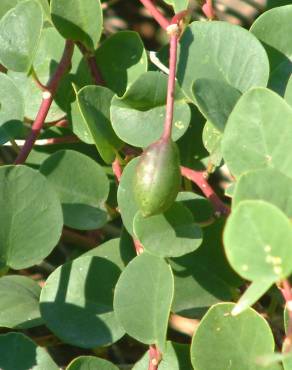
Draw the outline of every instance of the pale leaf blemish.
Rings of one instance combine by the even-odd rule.
[[[282,267],[280,266],[274,266],[273,270],[275,274],[280,275],[281,275],[283,271],[282,272]]]
[[[218,332],[222,329],[219,327],[217,328],[216,329],[217,333]]]
[[[227,312],[226,313],[225,312],[223,316],[226,317],[230,316],[230,314],[231,313]]]
[[[264,250],[267,254],[268,253],[271,251],[271,246],[270,245],[266,245],[264,248]]]
[[[269,156],[268,153],[265,157],[267,161],[267,162],[271,162],[272,158],[270,154]]]
[[[177,127],[179,129],[183,129],[184,127],[184,123],[183,125],[182,121],[178,121],[174,123],[175,127]]]
[[[245,264],[244,265],[243,264],[241,268],[242,270],[243,271],[248,271],[249,267],[249,266]]]
[[[147,184],[151,184],[152,180],[152,176],[149,174],[145,174],[143,177],[143,183],[149,185]]]

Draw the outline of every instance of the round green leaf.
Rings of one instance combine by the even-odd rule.
[[[230,116],[225,129],[222,144],[223,156],[229,169],[233,175],[238,176],[244,172],[255,169],[271,167],[277,169],[288,176],[292,178],[292,154],[291,150],[292,134],[292,108],[277,94],[267,89],[261,88],[256,88],[250,90],[241,97],[235,107]]]
[[[20,72],[28,72],[30,68],[37,49],[43,23],[43,15],[42,8],[36,0],[28,0],[20,3],[5,14],[0,21],[0,62],[8,69]]]
[[[62,212],[60,202],[56,193],[42,174],[25,166],[4,166],[0,168],[0,222],[1,226],[0,231],[0,265],[7,265],[14,269],[21,269],[29,267],[41,262],[44,258],[48,256],[56,245],[60,237],[63,224]]]
[[[215,128],[221,132],[223,132],[228,118],[233,109],[241,94],[238,90],[223,80],[215,80],[204,78],[197,80],[194,85],[193,90],[196,101],[199,108],[202,113],[206,118],[209,121],[215,126]]]
[[[179,202],[190,210],[196,223],[203,223],[209,221],[212,217],[214,212],[213,207],[210,201],[206,198],[193,192],[183,191],[184,192],[179,192],[176,201]]]
[[[166,350],[163,356],[162,360],[159,364],[159,370],[191,370],[190,355],[189,346],[184,344],[167,341],[166,346]],[[148,370],[149,362],[149,352],[147,351],[144,355],[135,365],[131,370]]]
[[[151,253],[161,257],[178,257],[196,250],[202,244],[202,232],[200,227],[194,223],[194,219],[190,210],[177,201],[170,209],[165,212],[165,213],[145,218],[139,211],[134,218],[134,232],[137,238],[146,250]]]
[[[41,292],[40,305],[41,314],[47,325],[53,332],[65,342],[83,348],[91,348],[106,345],[113,343],[122,337],[124,333],[116,318],[116,314],[113,311],[113,292],[121,270],[113,263],[103,258],[86,256],[79,258],[72,262],[67,263],[55,270],[48,278],[44,287]]]
[[[170,263],[174,276],[174,284],[175,288],[172,306],[172,311],[181,315],[193,318],[197,318],[203,309],[221,301],[227,301],[232,299],[232,293],[236,287],[241,286],[242,280],[234,272],[230,267],[224,253],[223,246],[221,240],[225,221],[223,218],[204,228],[204,237],[202,245],[195,251],[179,258],[171,258]]]
[[[3,144],[11,138],[14,138],[14,134],[21,130],[22,130],[23,126],[22,122],[24,117],[24,102],[21,94],[17,87],[13,82],[6,74],[0,73],[0,144]]]
[[[148,254],[145,252],[135,258],[130,262],[122,273],[115,288],[114,303],[114,310],[119,321],[129,335],[138,340],[146,344],[156,344],[163,353],[165,351],[166,335],[171,304],[173,296],[173,277],[169,265],[162,259]]]
[[[267,56],[263,47],[257,39],[250,33],[241,27],[224,22],[214,21],[212,22],[193,22],[184,32],[180,41],[180,49],[177,76],[180,85],[187,96],[194,101],[194,96],[192,91],[193,85],[198,79],[205,78],[226,82],[232,87],[236,89],[240,92],[244,92],[254,86],[266,86],[269,74],[269,64]]]
[[[86,132],[85,136],[91,136],[91,138],[102,158],[107,163],[111,163],[115,158],[117,149],[119,149],[123,145],[117,137],[111,125],[110,118],[110,106],[113,94],[109,89],[99,86],[86,86],[79,91],[77,96],[78,104],[80,110],[83,118],[83,122],[78,120],[73,127],[73,131],[76,132],[76,126],[78,123],[78,132],[82,131],[82,136],[84,136],[84,131]]]
[[[91,356],[82,356],[77,358],[70,363],[66,369],[67,370],[95,370],[93,369],[100,370],[118,370],[118,369],[115,365],[108,361],[107,360]]]
[[[53,154],[41,165],[40,170],[47,178],[50,183],[52,184],[59,196],[62,206],[64,218],[64,224],[70,227],[83,230],[95,229],[103,226],[107,220],[107,214],[102,208],[109,192],[109,183],[106,175],[100,165],[88,157],[76,151],[70,150],[62,150]]]
[[[292,57],[292,49],[289,36],[292,31],[291,21],[292,15],[292,5],[282,7],[278,6],[275,8],[265,12],[259,17],[255,21],[250,30],[263,44],[269,57],[271,73],[270,74],[269,87],[278,93],[283,97],[287,83],[292,71],[291,63]]]
[[[95,256],[104,258],[110,261],[118,266],[122,271],[125,267],[136,255],[133,243],[131,237],[123,231],[121,238],[111,239],[95,248],[94,248],[83,254],[81,258],[85,256]]]
[[[89,49],[93,51],[96,47],[101,35],[103,26],[103,18],[100,0],[52,0],[50,4],[52,21],[57,29],[64,38],[79,41]]]
[[[165,116],[165,109],[167,90],[167,77],[159,72],[147,72],[142,75],[132,84],[123,97],[115,96],[112,101],[111,110],[111,119],[113,127],[116,133],[122,140],[131,145],[141,147],[146,147],[150,144],[159,139],[163,131]],[[184,96],[178,86],[176,90],[174,108],[174,118],[172,132],[172,139],[176,142],[186,131],[190,122],[191,116],[190,108],[187,104]]]
[[[134,187],[134,176],[137,164],[138,164],[139,158],[135,158],[130,161],[124,169],[119,185],[117,195],[118,205],[124,226],[131,235],[134,236],[133,223],[134,218],[139,209],[134,196],[133,197]]]
[[[253,370],[260,370],[264,368],[258,364],[260,357],[274,353],[274,342],[273,335],[269,326],[263,317],[250,308],[245,312],[240,315],[235,317],[230,314],[234,304],[228,303],[214,305],[203,318],[193,337],[191,348],[191,358],[193,366],[196,370],[216,370],[220,369]],[[270,370],[274,370],[276,367],[266,367]]]
[[[273,168],[267,168],[258,170],[250,171],[241,175],[236,185],[232,203],[233,208],[237,206],[242,200],[263,200],[273,204],[279,208],[290,218],[292,218],[292,179]]]
[[[59,368],[54,362],[48,354],[45,349],[36,345],[31,339],[20,333],[8,333],[10,334],[0,335],[0,368],[4,370],[31,370],[29,369],[38,370],[58,370]]]
[[[139,76],[147,71],[148,64],[146,52],[142,41],[138,33],[131,31],[120,31],[107,38],[95,52],[96,61],[102,76],[108,87],[118,95],[122,95],[125,91]]]
[[[27,277],[14,275],[0,277],[0,293],[1,297],[0,306],[0,327],[15,328],[28,328],[41,325],[43,322],[40,316],[39,307],[39,298],[41,289],[37,283]]]
[[[224,234],[224,242],[226,255],[231,265],[237,273],[247,279],[252,281],[264,279],[268,280],[272,283],[280,280],[288,276],[292,271],[292,227],[288,218],[276,206],[260,200],[247,200],[240,202],[228,219]]]

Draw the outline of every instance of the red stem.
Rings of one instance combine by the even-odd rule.
[[[159,351],[155,345],[150,345],[149,348],[149,363],[148,370],[157,370],[159,365],[159,363],[161,359],[161,355]]]
[[[32,149],[33,146],[43,126],[48,113],[50,108],[53,101],[54,95],[59,85],[61,79],[70,66],[74,48],[74,44],[72,40],[67,40],[65,46],[62,58],[54,74],[48,84],[46,89],[43,93],[43,99],[35,120],[32,126],[31,132],[26,140],[24,145],[21,150],[14,163],[16,164],[20,164],[24,163]]]
[[[87,62],[93,80],[96,85],[105,85],[105,83],[103,79],[100,71],[97,65],[96,60],[94,55],[91,55],[90,51],[87,50],[82,43],[78,42],[77,41],[77,45],[84,56]]]
[[[116,178],[118,183],[119,183],[122,175],[122,168],[121,166],[118,158],[116,158],[112,164],[112,166],[113,172]]]
[[[140,1],[149,12],[152,16],[162,28],[166,30],[170,23],[167,19],[158,9],[153,3],[151,0],[140,0]]]
[[[178,33],[175,33],[170,36],[170,48],[169,55],[170,53],[169,62],[169,72],[168,85],[167,94],[166,113],[164,126],[164,130],[162,138],[166,140],[170,139],[171,137],[172,126],[174,109],[175,87],[176,68],[177,60]]]
[[[292,349],[292,294],[291,287],[290,283],[288,279],[286,279],[281,282],[281,285],[280,290],[282,294],[285,301],[287,310],[288,312],[289,320],[288,324],[287,333],[283,344],[285,353],[290,352]]]
[[[220,215],[226,215],[226,216],[230,214],[230,208],[226,205],[223,202],[214,191],[207,181],[207,177],[208,177],[205,171],[196,171],[186,167],[181,166],[181,174],[188,179],[197,185],[201,190],[206,197],[212,202],[215,212],[219,214]]]
[[[206,0],[205,4],[202,6],[202,10],[208,19],[211,20],[215,19],[216,16],[214,11],[213,4],[212,0]]]

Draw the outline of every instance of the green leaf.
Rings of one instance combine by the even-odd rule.
[[[109,192],[109,182],[101,166],[88,157],[76,151],[70,150],[61,150],[53,154],[43,162],[39,170],[44,174],[55,189],[60,199],[62,206],[64,218],[64,224],[70,227],[82,230],[88,230],[102,227],[107,221],[107,214],[103,208]]]
[[[84,121],[78,121],[79,126],[78,131],[86,131],[87,135],[91,136],[92,140],[101,156],[106,163],[110,163],[114,160],[116,155],[115,151],[121,148],[122,142],[117,137],[111,125],[110,118],[110,106],[113,93],[107,88],[99,86],[86,86],[78,92],[77,98],[79,107]],[[76,124],[74,129],[72,130],[76,132]]]
[[[118,205],[122,220],[124,226],[131,235],[134,236],[133,223],[134,218],[139,209],[134,196],[133,197],[134,187],[134,177],[137,164],[138,164],[139,158],[133,158],[127,165],[124,169],[122,175],[119,185],[117,195]]]
[[[111,118],[113,127],[116,133],[122,140],[131,145],[141,147],[146,147],[150,144],[159,139],[163,131],[165,115],[165,109],[167,89],[167,77],[159,72],[147,72],[141,76],[132,84],[123,97],[115,96],[112,101],[111,110]],[[186,131],[190,122],[191,114],[190,109],[179,87],[177,85],[175,97],[174,112],[174,117],[172,133],[172,139],[176,142]]]
[[[292,71],[291,62],[292,49],[289,36],[292,31],[291,23],[292,15],[292,5],[287,5],[289,6],[278,7],[265,12],[259,17],[255,21],[251,28],[251,32],[261,41],[265,48],[269,58],[271,71],[269,82],[269,87],[278,93],[283,97],[287,83]]]
[[[273,168],[267,168],[258,170],[250,171],[241,175],[236,185],[232,203],[232,207],[234,208],[244,200],[263,200],[273,204],[279,208],[290,218],[292,218],[292,179]]]
[[[173,6],[175,13],[181,12],[182,11],[188,8],[189,2],[189,0],[164,0],[164,2]]]
[[[17,133],[23,129],[24,107],[24,102],[21,94],[17,87],[13,82],[6,74],[0,73],[0,144],[3,144],[10,139],[15,137]]]
[[[273,354],[275,345],[272,332],[269,326],[263,317],[250,308],[240,315],[235,317],[231,315],[231,311],[234,305],[230,303],[226,303],[213,306],[204,317],[196,331],[193,338],[191,348],[191,358],[193,366],[197,370],[212,370],[225,369],[248,370],[246,369],[259,370],[264,368],[258,364],[259,358],[266,355]],[[278,369],[278,367],[271,366],[266,369],[273,370]]]
[[[179,202],[186,207],[191,211],[195,222],[198,223],[203,223],[209,221],[212,217],[214,212],[213,207],[210,201],[206,198],[193,192],[190,192],[184,191],[179,193],[175,201]]]
[[[189,370],[192,368],[191,366],[189,349],[188,345],[167,341],[166,346],[166,350],[164,354],[162,360],[159,364],[159,370]],[[149,362],[149,355],[148,350],[144,355],[134,366],[131,370],[148,370]]]
[[[118,266],[103,258],[86,256],[65,264],[57,268],[49,277],[41,293],[40,304],[40,308],[42,316],[50,330],[65,342],[83,348],[90,348],[107,345],[113,343],[122,337],[124,333],[116,318],[116,314],[113,311],[113,292],[120,273]]]
[[[0,62],[8,69],[20,72],[28,72],[30,68],[38,46],[43,22],[43,14],[42,9],[37,1],[33,0],[29,0],[20,3],[5,14],[0,22]]]
[[[123,231],[121,238],[112,239],[105,242],[83,254],[81,258],[87,256],[94,256],[101,257],[116,264],[122,271],[126,266],[136,255],[133,243],[131,237]]]
[[[169,265],[162,259],[148,254],[145,252],[131,261],[121,275],[115,289],[114,302],[114,309],[119,321],[129,335],[141,342],[147,344],[156,344],[163,353],[166,349],[166,335],[171,304],[173,296],[173,277]]]
[[[115,365],[108,361],[107,360],[91,356],[80,356],[72,361],[65,370],[92,370],[96,369],[101,370],[118,370],[118,369]]]
[[[221,132],[223,132],[228,118],[233,109],[241,94],[237,89],[233,87],[223,80],[215,80],[204,78],[195,81],[193,91],[197,104],[199,108],[202,113],[206,118],[215,128]]]
[[[65,0],[52,0],[50,4],[52,21],[57,29],[64,38],[79,41],[87,47],[90,50],[94,51],[101,36],[103,25],[103,18],[100,0],[73,0],[69,1]]]
[[[36,345],[33,341],[24,335],[20,333],[8,333],[10,334],[0,335],[0,368],[4,370],[31,370],[29,369],[38,370],[58,370],[59,368],[50,357],[45,349]]]
[[[207,121],[204,127],[203,132],[202,139],[205,147],[208,151],[210,154],[209,160],[214,166],[218,166],[221,164],[222,160],[222,156],[221,143],[223,135],[222,132],[217,129],[211,122]]]
[[[0,7],[0,19],[12,8],[16,6],[19,3],[27,0],[1,0]],[[44,16],[49,22],[50,20],[50,11],[49,4],[47,0],[37,0],[41,6],[43,11]]]
[[[194,219],[190,210],[178,202],[175,202],[172,207],[163,214],[148,217],[144,218],[140,211],[136,215],[134,219],[134,232],[137,238],[148,252],[161,257],[178,257],[196,250],[202,244],[202,233],[201,228],[194,223]]]
[[[237,206],[228,219],[224,233],[224,242],[226,255],[231,265],[237,273],[246,279],[254,281],[263,280],[269,280],[271,283],[279,281],[289,275],[292,270],[292,251],[290,247],[292,244],[292,227],[288,218],[276,206],[260,200],[244,200]]]
[[[231,300],[233,296],[233,292],[235,288],[241,285],[242,281],[233,271],[230,267],[225,256],[222,243],[222,233],[225,221],[224,219],[220,219],[203,229],[204,237],[202,245],[195,251],[182,257],[176,258],[171,258],[170,263],[174,276],[174,284],[175,288],[172,306],[172,311],[178,314],[196,319],[203,309],[221,301]]]
[[[120,31],[107,38],[96,51],[95,54],[97,64],[106,85],[118,95],[123,95],[127,88],[132,85],[139,76],[147,71],[148,63],[146,52],[142,41],[138,33],[131,31]]]
[[[0,265],[7,265],[14,269],[21,269],[29,267],[41,262],[44,258],[48,256],[56,245],[60,237],[63,225],[62,211],[58,196],[42,174],[25,166],[2,166],[0,169],[0,207],[1,211],[0,218]]]
[[[230,116],[226,126],[222,142],[223,156],[229,169],[235,177],[249,170],[272,167],[292,178],[292,153],[290,149],[292,140],[292,128],[291,124],[292,116],[292,108],[277,94],[267,89],[261,88],[255,88],[245,93],[239,100]]]
[[[242,93],[254,86],[266,86],[269,74],[269,64],[267,56],[264,49],[258,40],[250,33],[241,27],[224,22],[214,21],[210,22],[193,22],[184,32],[180,41],[180,49],[177,76],[178,81],[184,92],[193,102],[195,100],[192,89],[194,83],[199,79],[206,78],[225,82]]]
[[[27,277],[14,275],[0,277],[0,293],[1,297],[0,308],[0,327],[15,328],[19,328],[24,329],[34,327],[42,324],[43,322],[40,316],[39,307],[39,298],[41,289],[37,283]]]

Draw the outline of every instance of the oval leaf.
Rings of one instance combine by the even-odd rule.
[[[43,175],[36,171],[24,166],[4,166],[0,168],[0,222],[1,226],[0,231],[0,264],[9,266],[14,269],[21,269],[29,267],[41,262],[44,258],[48,256],[56,245],[60,237],[63,225],[63,220],[60,202],[56,193]]]
[[[244,172],[255,169],[272,167],[277,169],[288,176],[292,178],[292,153],[290,149],[292,138],[292,108],[278,95],[270,90],[262,88],[256,88],[250,90],[241,97],[235,107],[230,116],[226,126],[222,142],[223,156],[229,169],[233,175],[238,176]]]
[[[52,21],[57,29],[64,38],[79,41],[87,47],[88,49],[93,51],[96,47],[102,33],[103,19],[100,0],[52,0],[50,4]]]
[[[0,62],[8,69],[20,72],[28,72],[30,68],[37,49],[43,23],[43,14],[42,9],[38,2],[34,0],[30,0],[19,3],[17,6],[6,13],[0,22]]]
[[[39,170],[44,174],[55,189],[59,196],[62,206],[64,218],[64,224],[70,227],[83,230],[95,229],[103,226],[107,220],[107,214],[102,208],[109,192],[109,182],[102,168],[94,161],[90,158],[76,151],[68,150],[62,150],[51,155],[48,159],[44,161]]]
[[[192,90],[194,82],[202,78],[206,78],[226,82],[241,93],[249,89],[254,86],[266,86],[269,75],[269,62],[267,56],[263,47],[257,39],[250,33],[241,27],[224,22],[214,21],[210,22],[194,22],[188,27],[187,27],[180,40],[180,49],[177,75],[178,81],[184,92],[191,100],[195,101]]]
[[[65,264],[56,269],[49,277],[41,293],[40,304],[41,314],[47,325],[53,332],[65,342],[83,348],[91,348],[106,345],[113,343],[119,339],[124,335],[124,331],[119,324],[113,311],[113,291],[121,271],[116,265],[111,262],[99,257],[94,257],[86,256]]]
[[[0,293],[1,297],[0,306],[0,327],[17,328],[25,329],[40,325],[44,322],[43,321],[40,316],[39,307],[39,298],[41,290],[40,286],[37,283],[25,276],[9,275],[0,278]]]
[[[146,344],[156,344],[163,353],[165,351],[166,335],[171,304],[173,296],[173,277],[169,265],[162,259],[148,254],[144,252],[129,263],[121,275],[115,289],[114,302],[114,309],[119,321],[129,335],[138,340]]]
[[[26,370],[30,369],[37,370],[58,370],[59,368],[53,361],[44,348],[37,346],[34,342],[24,335],[20,333],[8,333],[10,334],[0,335],[0,368],[7,370]]]
[[[122,140],[131,145],[141,147],[146,147],[150,144],[159,139],[163,131],[165,115],[165,109],[167,89],[167,77],[161,73],[157,72],[147,72],[138,78],[126,92],[123,97],[115,96],[112,101],[111,110],[111,118],[113,127],[116,133]],[[172,132],[172,138],[175,142],[184,134],[188,127],[191,117],[190,109],[186,102],[186,100],[178,86],[176,90],[174,108],[174,118]]]
[[[202,244],[202,233],[200,227],[194,223],[194,220],[191,211],[178,202],[177,201],[171,208],[162,214],[144,218],[140,211],[137,213],[134,219],[134,232],[137,238],[146,250],[151,253],[161,257],[178,257],[196,250]]]
[[[204,317],[194,335],[191,347],[191,358],[193,366],[197,370],[211,370],[226,369],[247,370],[245,369],[260,370],[264,368],[258,364],[259,358],[265,355],[273,354],[275,344],[272,332],[266,321],[258,314],[254,310],[250,309],[240,315],[235,317],[230,314],[234,304],[225,303],[213,306]],[[278,367],[267,367],[267,369],[272,370],[278,369]]]
[[[91,356],[81,356],[72,361],[66,369],[67,370],[88,370],[92,369],[105,370],[118,370],[118,369],[115,365],[104,359],[98,358]]]
[[[122,146],[122,142],[117,137],[111,125],[110,118],[110,106],[113,93],[107,88],[99,86],[86,86],[78,92],[77,98],[79,107],[84,121],[82,122],[78,121],[78,131],[86,131],[87,136],[91,136],[92,140],[105,163],[111,163],[115,158],[116,154],[116,150]],[[76,124],[73,130],[76,134]]]

